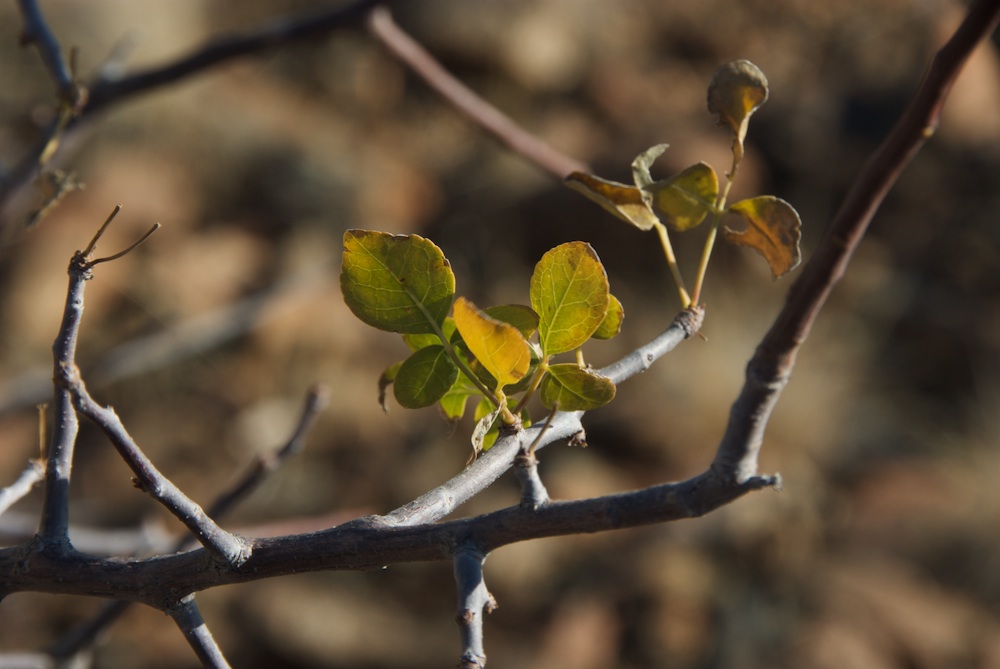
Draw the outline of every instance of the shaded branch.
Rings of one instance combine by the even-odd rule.
[[[209,669],[229,669],[230,667],[204,621],[198,609],[193,596],[186,597],[175,606],[168,609],[167,613],[176,623],[204,666]]]
[[[33,0],[18,0],[18,4],[23,20],[23,24],[20,42],[22,46],[33,45],[37,48],[44,64],[56,84],[58,96],[61,100],[74,109],[82,102],[81,91],[74,81],[70,68],[62,56],[62,51],[58,41],[48,25],[37,3]]]
[[[743,481],[755,474],[765,426],[781,392],[790,377],[799,348],[806,339],[816,318],[834,287],[839,281],[878,208],[907,165],[936,129],[945,99],[969,56],[978,44],[994,31],[1000,18],[1000,0],[977,0],[970,8],[962,24],[934,58],[917,92],[893,130],[857,177],[823,239],[791,288],[784,306],[747,365],[745,385],[732,408],[729,421],[713,465],[722,474]]]

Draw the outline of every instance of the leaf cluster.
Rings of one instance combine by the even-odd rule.
[[[728,194],[744,155],[744,144],[750,117],[768,98],[768,85],[764,74],[748,60],[737,60],[723,65],[716,73],[708,89],[708,110],[717,116],[718,124],[731,130],[733,162],[722,186],[714,168],[701,161],[666,179],[654,180],[649,171],[653,163],[668,147],[667,143],[656,145],[641,153],[632,163],[633,185],[622,184],[583,172],[573,172],[566,178],[566,184],[597,203],[616,217],[644,231],[656,229],[684,307],[698,304],[709,258],[724,214],[740,215],[745,224],[745,229],[722,228],[726,241],[752,248],[766,259],[775,278],[780,277],[798,265],[801,257],[799,248],[801,221],[795,209],[786,201],[771,195],[757,196],[726,206]],[[711,220],[693,292],[688,293],[670,242],[668,230],[683,232],[697,227],[707,219]]]
[[[587,242],[566,242],[545,253],[535,267],[530,282],[530,306],[514,304],[480,308],[464,297],[456,297],[455,278],[447,258],[433,242],[417,235],[397,235],[367,230],[350,230],[345,233],[341,285],[346,304],[360,320],[381,330],[400,333],[412,354],[386,369],[379,382],[382,407],[390,385],[396,401],[407,409],[438,405],[448,419],[456,421],[465,415],[469,400],[476,400],[474,415],[478,423],[472,439],[476,452],[491,445],[499,428],[497,419],[510,426],[531,422],[524,405],[536,392],[547,409],[589,410],[609,403],[616,393],[615,383],[585,365],[578,348],[590,339],[609,339],[619,333],[624,315],[621,303],[611,294],[606,272],[594,249]],[[553,356],[577,350],[576,362],[552,362]]]

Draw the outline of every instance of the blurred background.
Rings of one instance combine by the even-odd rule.
[[[594,245],[627,312],[622,335],[584,351],[594,366],[608,363],[662,331],[680,307],[657,244],[504,149],[426,88],[362,29],[338,32],[235,61],[111,108],[77,135],[60,159],[85,184],[30,231],[19,224],[40,201],[30,190],[7,219],[0,254],[0,485],[8,485],[38,452],[37,404],[51,395],[51,345],[61,316],[69,257],[86,244],[116,203],[124,207],[99,249],[117,252],[158,221],[164,227],[137,252],[97,268],[88,287],[78,360],[95,398],[113,406],[154,463],[195,500],[205,505],[252,461],[288,438],[309,385],[328,383],[332,399],[301,456],[287,464],[224,524],[252,535],[319,529],[358,515],[387,512],[461,471],[469,455],[470,422],[450,426],[433,410],[379,409],[377,375],[406,352],[398,338],[360,324],[343,305],[338,283],[342,233],[353,226],[428,236],[441,246],[455,267],[459,292],[482,304],[526,301],[531,267],[548,247],[578,238]],[[767,432],[761,470],[784,475],[784,491],[756,493],[702,519],[609,534],[551,539],[506,547],[489,556],[486,578],[501,607],[485,621],[490,667],[661,668],[805,667],[851,669],[1000,667],[1000,277],[1000,68],[994,43],[979,50],[954,91],[939,131],[896,186],[806,345]],[[772,98],[753,118],[734,198],[769,193],[792,202],[802,216],[807,260],[849,185],[914,92],[930,56],[962,18],[965,4],[954,0],[749,0],[745,2],[658,0],[423,0],[400,5],[395,18],[464,82],[537,135],[607,178],[628,182],[631,158],[655,142],[672,144],[653,172],[664,177],[700,159],[725,172],[730,143],[705,110],[705,90],[715,68],[734,57],[752,59],[769,77]],[[614,404],[587,415],[588,449],[554,445],[541,452],[541,473],[554,498],[573,499],[691,477],[709,465],[749,358],[798,272],[776,282],[754,253],[720,244],[705,289],[707,341],[693,339],[620,389]],[[375,669],[455,666],[458,650],[451,566],[444,563],[397,566],[380,572],[308,574],[200,593],[202,613],[234,666]],[[41,4],[64,48],[76,47],[85,78],[111,62],[129,71],[175,59],[216,35],[257,26],[318,2],[69,0]],[[102,545],[180,531],[167,514],[131,485],[130,472],[95,429],[82,425],[74,472],[72,523]],[[29,151],[53,113],[54,87],[34,50],[17,48],[21,20],[12,2],[0,6],[0,164],[8,170]],[[198,662],[174,625],[157,611],[135,607],[97,650],[93,667],[196,667]],[[43,649],[100,606],[96,600],[23,593],[0,604],[0,652]],[[4,542],[15,543],[35,529],[40,498],[36,491],[0,519]],[[506,477],[458,512],[467,515],[517,503],[517,483]],[[692,278],[704,232],[698,228],[674,240],[686,275]]]

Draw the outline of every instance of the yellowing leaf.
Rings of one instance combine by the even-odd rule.
[[[560,363],[550,367],[540,386],[540,398],[545,408],[553,409],[557,403],[560,411],[586,411],[605,405],[613,399],[616,393],[616,386],[611,380],[588,369],[584,369],[573,363]]]
[[[397,235],[367,230],[348,230],[344,236],[344,249],[341,276],[341,287],[346,304],[361,321],[383,330],[411,334],[432,333],[443,324],[451,305],[455,290],[455,278],[448,262],[439,248],[428,240],[416,235]]]
[[[413,409],[427,407],[442,399],[458,378],[458,370],[441,345],[420,348],[402,363],[396,373],[393,388],[394,397],[404,407]]]
[[[798,214],[790,204],[779,198],[772,196],[760,196],[733,204],[730,208],[731,212],[739,214],[747,221],[748,225],[745,231],[735,231],[726,227],[724,230],[725,238],[732,243],[751,247],[766,259],[775,278],[779,277],[798,265],[801,258],[799,246],[801,238],[801,221]]]
[[[653,208],[663,215],[666,222],[672,229],[683,231],[693,228],[700,224],[715,205],[719,187],[717,176],[713,169],[703,161],[687,168],[670,179],[652,184],[647,187],[652,196]]]
[[[544,356],[550,356],[577,348],[591,337],[605,318],[610,300],[608,280],[604,268],[592,246],[583,242],[569,242],[558,246],[545,253],[536,266],[530,282],[530,299],[532,307],[539,315],[539,340]]]
[[[453,317],[457,328],[470,352],[479,362],[498,382],[501,386],[516,383],[527,374],[531,360],[530,348],[526,339],[515,326],[492,318],[477,308],[472,302],[460,297],[455,303]]]
[[[726,63],[717,70],[708,89],[708,110],[718,116],[718,123],[729,127],[734,135],[734,150],[738,151],[737,160],[742,158],[742,148],[746,133],[749,119],[753,112],[767,100],[769,91],[766,77],[758,67],[749,61],[741,59]]]
[[[579,192],[600,205],[610,213],[642,230],[649,230],[659,221],[645,201],[641,190],[635,187],[607,180],[581,172],[573,172],[564,180],[567,186]]]
[[[655,160],[670,146],[667,144],[659,144],[651,147],[637,156],[632,163],[632,168],[634,183],[638,188],[643,189],[652,184],[653,180],[650,172],[650,168]]]
[[[604,319],[598,328],[593,334],[593,338],[605,340],[611,339],[618,335],[622,326],[624,315],[624,310],[620,301],[613,295],[609,295],[609,305]]]

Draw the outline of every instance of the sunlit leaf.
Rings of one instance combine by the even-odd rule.
[[[607,180],[581,172],[573,172],[564,180],[567,186],[579,192],[600,205],[610,213],[642,230],[649,230],[659,221],[645,201],[642,192],[639,188]]]
[[[650,169],[655,160],[670,146],[667,144],[659,144],[651,147],[637,156],[632,163],[632,168],[634,183],[638,188],[644,189],[655,181],[651,177]]]
[[[385,369],[379,379],[378,384],[379,391],[378,396],[378,402],[383,411],[388,412],[388,407],[386,401],[386,390],[391,386],[395,379],[402,362],[398,362]]]
[[[668,225],[673,229],[683,231],[693,228],[700,224],[715,205],[719,187],[717,175],[713,169],[703,161],[687,168],[670,179],[650,185],[648,189],[652,196],[652,207],[661,214]]]
[[[558,409],[565,411],[586,411],[605,405],[614,398],[617,388],[611,380],[588,369],[584,369],[573,363],[559,363],[550,367],[540,386],[540,400],[545,407],[551,409],[558,403]]]
[[[531,360],[530,348],[526,339],[516,327],[502,321],[496,320],[477,308],[472,302],[460,297],[455,301],[453,317],[457,328],[470,352],[501,385],[515,384],[527,374]]]
[[[428,240],[416,235],[397,235],[365,230],[349,230],[345,233],[341,285],[345,301],[353,313],[363,322],[382,330],[413,334],[432,333],[443,324],[451,305],[455,290],[455,278],[448,262],[439,248]]]
[[[540,317],[539,340],[544,355],[549,356],[575,349],[589,339],[605,318],[610,300],[608,280],[604,268],[592,246],[583,242],[569,242],[558,246],[545,253],[535,267],[530,284],[530,299],[532,307]]]
[[[738,159],[742,157],[742,147],[746,133],[749,119],[753,112],[767,100],[769,91],[766,77],[758,67],[749,61],[740,59],[724,64],[716,71],[708,90],[708,108],[710,112],[717,115],[719,125],[729,126],[734,135],[734,149],[739,151]]]
[[[724,233],[727,240],[734,243],[751,247],[766,259],[775,278],[779,277],[798,265],[801,258],[799,245],[801,238],[801,222],[798,214],[790,204],[779,198],[772,196],[761,196],[735,203],[730,207],[730,211],[741,215],[748,224],[745,231],[735,231],[726,227]]]
[[[441,345],[422,348],[414,353],[402,363],[396,374],[393,389],[394,396],[401,406],[413,409],[427,407],[442,399],[458,378],[458,370]]]
[[[511,304],[488,307],[484,309],[485,313],[492,318],[512,325],[519,330],[524,337],[528,338],[538,329],[539,317],[535,311],[526,305]]]
[[[620,301],[613,295],[609,295],[609,305],[604,319],[593,335],[593,338],[605,340],[611,339],[619,334],[622,326],[624,315],[624,310]]]

